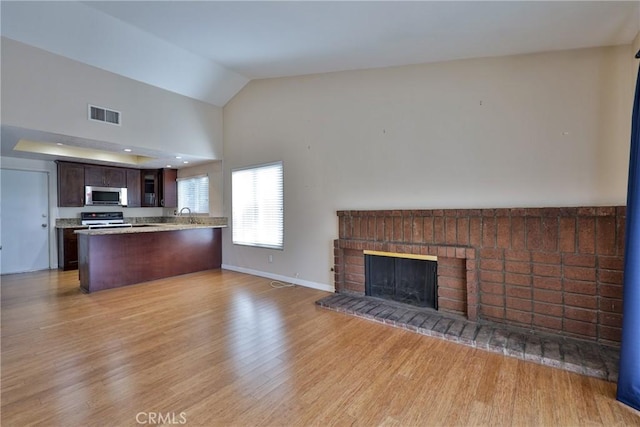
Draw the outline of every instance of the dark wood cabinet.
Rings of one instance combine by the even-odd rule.
[[[177,207],[177,169],[164,169],[156,170],[143,170],[141,174],[142,176],[142,206],[149,207],[166,207],[168,208]]]
[[[64,270],[64,271],[78,269],[78,238],[76,233],[75,235],[75,230],[87,228],[85,227],[80,227],[78,228],[57,228],[57,235],[58,257],[58,268]]]
[[[177,169],[168,169],[164,168],[159,173],[159,189],[160,193],[159,206],[169,208],[174,208],[178,206],[177,195]]]
[[[158,204],[158,170],[142,170],[141,173],[142,197],[141,204],[144,207],[156,207]]]
[[[99,234],[83,233],[78,236],[79,268],[80,287],[87,292],[91,292],[145,282],[194,272],[220,268],[222,259],[221,228],[195,228],[183,230],[167,230],[151,232]]]
[[[84,178],[86,186],[97,186],[119,188],[123,188],[127,186],[126,169],[91,165],[85,165],[85,174]]]
[[[85,186],[91,186],[121,188],[127,188],[127,207],[166,207],[170,208],[177,207],[177,169],[162,169],[142,170],[68,162],[57,162],[58,170],[58,207],[83,207],[85,203]]]
[[[126,172],[127,202],[127,207],[141,207],[141,198],[142,194],[141,187],[141,171],[136,169],[127,169]]]
[[[84,165],[75,163],[63,162],[57,162],[58,184],[58,207],[80,207],[84,206],[84,198],[85,172]]]

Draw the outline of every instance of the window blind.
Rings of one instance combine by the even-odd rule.
[[[193,213],[209,214],[209,177],[205,175],[192,177],[180,178],[177,180],[178,186],[178,208],[188,207]]]
[[[232,170],[232,239],[234,244],[264,247],[279,249],[283,249],[283,162],[277,162],[251,167]]]

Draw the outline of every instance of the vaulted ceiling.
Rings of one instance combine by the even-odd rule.
[[[117,74],[217,106],[223,106],[252,79],[257,79],[464,59],[613,45],[630,44],[640,29],[640,2],[590,1],[496,1],[87,1],[2,1],[0,7],[2,36]],[[29,136],[53,146],[62,138],[67,142],[73,140],[76,146],[114,152],[122,149],[106,142],[80,140],[33,130],[13,128],[2,124],[2,155],[50,159],[61,158],[53,154],[36,155],[13,150],[17,142]],[[156,159],[157,165],[164,165],[171,153],[140,152]]]
[[[496,56],[630,43],[640,29],[640,3],[603,1],[569,2],[512,1],[508,2],[460,1],[150,1],[23,2],[1,1],[2,35],[27,44],[134,79],[222,107],[251,79],[255,79],[432,62],[466,58]]]

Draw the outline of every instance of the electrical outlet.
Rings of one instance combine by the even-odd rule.
[[[299,278],[299,274],[297,271],[295,274],[295,278]]]
[[[268,257],[268,261],[269,263],[273,263],[273,255],[269,255]]]

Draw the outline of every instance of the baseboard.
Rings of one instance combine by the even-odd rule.
[[[324,284],[300,279],[301,278],[293,278],[247,268],[224,264],[222,264],[221,268],[227,270],[263,277],[278,281],[316,289],[329,292],[335,292],[334,286]]]

